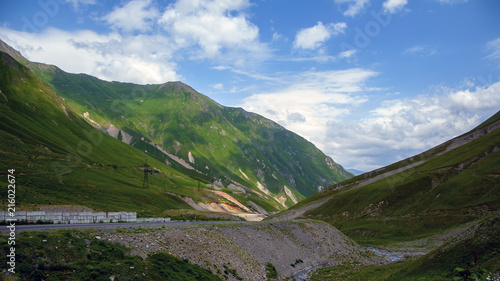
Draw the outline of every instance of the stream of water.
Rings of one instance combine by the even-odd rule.
[[[400,261],[405,260],[403,256],[391,253],[388,250],[379,248],[369,247],[365,247],[369,250],[378,254],[388,257],[390,259],[385,263],[391,263]],[[323,264],[306,269],[300,272],[295,274],[294,276],[297,281],[302,281],[309,280],[309,273],[319,268],[331,266],[333,266],[333,264]]]
[[[378,254],[380,254],[388,257],[389,259],[390,260],[386,263],[391,263],[400,261],[404,260],[404,257],[402,256],[391,253],[387,250],[385,249],[370,247],[365,247],[369,250]]]
[[[309,280],[309,273],[315,270],[316,269],[324,267],[332,266],[335,264],[322,264],[324,265],[320,265],[309,268],[295,274],[294,275],[295,279],[298,281],[302,281]]]

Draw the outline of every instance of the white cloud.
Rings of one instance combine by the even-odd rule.
[[[487,87],[481,87],[472,89],[454,90],[444,88],[441,92],[431,96],[420,95],[413,99],[397,99],[383,102],[380,107],[374,109],[362,120],[355,122],[349,122],[333,120],[328,123],[326,133],[328,142],[324,143],[325,152],[347,167],[353,167],[366,171],[377,168],[381,164],[389,164],[414,155],[450,139],[471,129],[496,112],[500,106],[500,82]]]
[[[275,41],[284,40],[284,36],[283,35],[278,33],[279,32],[274,32],[272,37],[272,41]]]
[[[347,9],[342,13],[346,16],[350,16],[353,17],[360,13],[365,7],[369,2],[369,0],[334,0],[335,2],[336,3],[342,5],[346,4],[347,5]]]
[[[168,81],[179,80],[180,76],[176,72],[176,64],[172,62],[173,49],[168,49],[172,44],[167,38],[159,36],[151,36],[143,35],[124,37],[117,33],[101,35],[91,31],[68,32],[55,29],[48,29],[38,34],[33,34],[15,31],[0,27],[0,36],[10,45],[21,52],[28,59],[56,65],[66,71],[74,73],[86,73],[105,80],[112,80],[144,84],[149,83],[163,83]]]
[[[198,46],[199,50],[192,55],[196,58],[215,58],[222,59],[225,57],[234,64],[239,65],[243,64],[254,59],[266,57],[269,51],[266,45],[259,42],[259,29],[248,20],[244,10],[250,6],[249,0],[236,0],[232,1],[224,0],[199,1],[185,0],[179,0],[174,4],[169,5],[159,22],[181,48]]]
[[[450,5],[461,3],[465,3],[469,1],[470,0],[435,0],[438,2],[442,4],[452,4]]]
[[[76,11],[82,5],[92,5],[96,4],[96,0],[66,0],[66,2],[72,4],[73,7]]]
[[[296,36],[294,43],[294,48],[311,49],[316,49],[319,47],[332,36],[338,35],[340,33],[344,33],[344,31],[347,27],[346,23],[342,22],[333,24],[334,23],[324,26],[322,22],[319,21],[316,25],[310,28],[306,28],[299,31]]]
[[[151,0],[134,0],[129,2],[121,7],[115,7],[112,12],[105,16],[103,20],[110,24],[114,28],[120,29],[126,32],[138,31],[143,32],[148,31],[152,28],[153,22],[159,15],[159,12],[153,7],[151,7]]]
[[[217,90],[222,90],[224,87],[225,86],[221,83],[215,83],[217,84],[213,84],[212,87],[213,88]]]
[[[342,58],[349,58],[354,55],[356,54],[356,50],[346,50],[348,51],[344,51],[339,54],[339,57]]]
[[[400,12],[408,2],[407,0],[386,0],[383,4],[384,11],[394,14]]]
[[[328,121],[348,113],[350,107],[361,104],[367,100],[361,92],[371,90],[364,87],[365,81],[377,75],[374,71],[355,68],[346,70],[317,72],[312,71],[281,78],[283,84],[288,86],[275,92],[255,94],[246,98],[241,106],[249,111],[258,113],[279,123],[287,128],[301,135],[316,144],[322,149],[326,147],[324,137]]]
[[[471,129],[500,109],[500,82],[484,87],[476,86],[471,82],[467,83],[467,88],[460,89],[440,88],[432,95],[420,95],[414,98],[405,98],[382,101],[377,107],[371,99],[370,91],[381,91],[365,85],[369,79],[376,76],[376,72],[357,68],[339,71],[307,72],[287,77],[280,77],[282,89],[277,91],[252,95],[246,98],[241,106],[247,110],[258,113],[279,123],[288,129],[299,134],[315,144],[325,153],[346,167],[367,171],[410,157],[463,133]]]
[[[436,54],[437,52],[435,49],[431,48],[421,45],[417,45],[406,49],[404,52],[404,54],[409,55],[417,55],[422,57],[427,56],[431,56]]]
[[[500,60],[500,38],[498,38],[496,39],[491,41],[487,43],[486,48],[487,46],[487,51],[491,53],[486,57],[489,58],[497,60]]]

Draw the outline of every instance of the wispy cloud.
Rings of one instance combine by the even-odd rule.
[[[357,51],[355,50],[346,50],[348,51],[344,51],[339,54],[339,57],[342,58],[349,58],[354,55],[355,55]]]
[[[438,52],[433,48],[432,48],[422,45],[417,45],[406,49],[404,52],[405,55],[415,55],[423,57],[426,56],[431,56],[436,54]]]
[[[73,8],[73,9],[78,10],[81,6],[92,5],[96,4],[96,0],[66,0],[66,2],[72,4]]]
[[[486,57],[488,58],[500,61],[500,38],[495,39],[487,43],[486,48],[489,53],[491,53]]]
[[[451,5],[461,3],[465,3],[469,1],[470,0],[435,0],[438,2],[442,4],[449,4]]]
[[[218,90],[222,90],[224,89],[224,85],[221,83],[215,83],[217,84],[213,84],[212,87],[214,89]]]

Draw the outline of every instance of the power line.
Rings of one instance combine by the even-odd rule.
[[[142,185],[142,189],[143,188],[149,189],[149,183],[150,185],[149,179],[149,175],[151,174],[152,176],[153,171],[154,170],[150,169],[150,165],[146,162],[148,161],[146,159],[143,167],[144,173],[143,187]]]

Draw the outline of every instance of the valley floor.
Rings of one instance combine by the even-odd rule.
[[[35,231],[21,231],[19,235],[31,237],[35,233],[41,233],[44,237],[50,233],[57,235],[70,232],[72,236],[87,237],[88,244],[99,243],[118,243],[130,249],[130,256],[139,256],[145,260],[154,253],[163,252],[210,270],[214,274],[228,280],[271,280],[269,271],[272,267],[276,272],[276,277],[283,280],[296,276],[296,280],[302,280],[298,275],[306,275],[313,269],[350,262],[366,264],[382,264],[387,260],[357,244],[332,226],[323,222],[304,220],[305,221],[281,222],[187,222],[183,223],[173,222],[162,224],[119,224],[79,226],[70,230],[50,230],[54,225],[45,225]],[[59,251],[68,251],[64,242],[60,245],[46,245],[46,247],[60,247]],[[34,226],[24,226],[28,229]],[[44,254],[49,250],[43,250]]]

